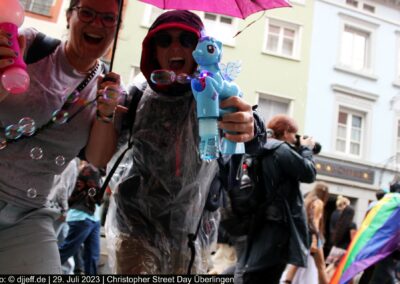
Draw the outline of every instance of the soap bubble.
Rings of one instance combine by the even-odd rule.
[[[110,99],[118,98],[120,96],[121,90],[118,86],[108,86],[104,89],[103,94],[103,98],[107,100]]]
[[[52,117],[52,121],[55,123],[59,124],[63,124],[67,122],[69,114],[67,111],[63,110],[57,110],[53,113]]]
[[[60,155],[56,157],[55,160],[55,164],[58,166],[63,166],[65,163],[65,157],[61,155]]]
[[[39,147],[35,147],[31,149],[30,153],[30,157],[34,160],[39,160],[43,158],[43,150]]]
[[[75,90],[70,94],[68,96],[66,102],[70,104],[72,104],[76,102],[79,98],[80,97],[80,93],[76,90]]]
[[[151,73],[150,81],[151,80],[154,84],[161,85],[169,85],[175,82],[176,76],[176,75],[173,71],[167,70],[156,70]]]
[[[25,117],[21,119],[20,120],[18,124],[22,133],[27,136],[30,136],[34,134],[36,130],[35,123],[33,119],[29,117]]]
[[[181,84],[185,84],[189,83],[192,79],[192,77],[187,74],[183,73],[182,73],[178,75],[177,74],[176,81]]]
[[[29,188],[27,191],[27,197],[30,198],[36,198],[37,196],[37,190],[34,188]]]
[[[6,138],[11,139],[17,139],[21,137],[22,133],[21,129],[20,129],[19,125],[15,124],[14,124],[7,126],[5,129],[5,134]]]
[[[7,140],[5,138],[1,137],[0,138],[0,150],[1,150],[5,148],[6,148],[7,144]]]
[[[89,196],[94,197],[96,194],[96,190],[97,192],[96,188],[92,188],[94,187],[90,188],[89,187],[88,194]]]

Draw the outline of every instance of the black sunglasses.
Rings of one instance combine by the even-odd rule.
[[[101,22],[104,27],[111,28],[116,26],[118,21],[118,15],[117,15],[113,13],[101,13],[89,8],[85,7],[81,7],[77,6],[78,7],[74,7],[70,10],[76,10],[79,20],[85,23],[89,23],[93,22],[96,18],[97,17],[99,17]]]
[[[189,32],[185,32],[185,31],[180,33],[179,38],[179,43],[180,43],[182,47],[189,48],[195,48],[198,42],[198,38],[196,34]],[[161,33],[157,33],[154,37],[154,40],[156,45],[162,48],[167,48],[172,44],[173,40],[176,40],[167,32],[159,32]]]

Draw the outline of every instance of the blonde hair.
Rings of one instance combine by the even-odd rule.
[[[347,198],[341,195],[339,195],[336,200],[336,205],[337,209],[342,210],[349,205],[350,205],[350,200]]]

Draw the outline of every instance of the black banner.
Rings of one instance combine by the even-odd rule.
[[[216,284],[233,283],[233,275],[97,275],[93,276],[87,275],[0,275],[0,284],[4,283],[11,284],[28,284],[30,283],[39,284],[106,284],[110,283],[121,284],[162,283],[183,284],[197,284],[202,283]]]

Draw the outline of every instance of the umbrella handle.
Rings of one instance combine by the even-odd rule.
[[[120,28],[122,20],[122,13],[124,2],[124,0],[120,0],[120,4],[118,14],[118,18],[114,40],[111,54],[111,58],[110,63],[109,72],[111,72],[113,68],[114,59],[117,46],[117,42]]]

